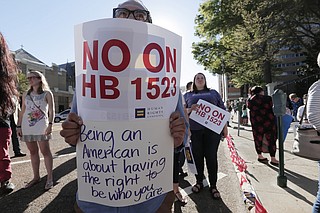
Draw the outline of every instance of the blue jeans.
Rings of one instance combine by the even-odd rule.
[[[319,186],[318,190],[316,200],[313,206],[313,211],[311,212],[316,213],[320,213],[320,161],[318,162],[319,164],[319,175],[318,188]]]

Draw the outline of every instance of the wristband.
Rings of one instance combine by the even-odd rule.
[[[21,128],[21,126],[16,126],[16,128]]]

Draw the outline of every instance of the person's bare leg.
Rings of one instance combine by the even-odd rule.
[[[38,146],[37,142],[27,142],[27,147],[30,153],[31,165],[32,165],[33,173],[33,180],[38,180],[40,179],[39,168],[40,164],[40,160]]]
[[[44,157],[44,161],[47,172],[47,178],[46,185],[52,185],[53,179],[53,159],[52,154],[50,148],[49,141],[40,141],[39,144],[41,152],[42,153]],[[48,187],[51,188],[52,186]]]
[[[29,188],[40,182],[40,175],[39,170],[40,162],[39,151],[37,142],[33,141],[35,142],[26,142],[27,146],[28,149],[30,154],[31,164],[33,172],[33,179],[24,186],[25,189]]]

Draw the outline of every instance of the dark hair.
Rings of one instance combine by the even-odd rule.
[[[263,91],[263,88],[259,86],[256,86],[252,87],[250,91],[251,93],[251,95],[255,95],[258,94]]]
[[[308,98],[308,94],[304,94],[303,97],[303,99],[307,99]]]
[[[16,104],[15,100],[13,98],[14,96],[18,97],[19,94],[17,88],[17,75],[18,69],[12,54],[11,54],[6,42],[1,32],[0,34],[0,116],[4,118],[8,118],[7,117],[14,112]]]
[[[192,90],[193,91],[196,93],[199,91],[196,86],[195,82],[197,74],[198,75],[202,75],[203,76],[205,81],[204,90],[210,91],[208,90],[210,90],[207,86],[206,78],[204,74],[202,73],[198,73],[194,76]]]
[[[186,85],[186,89],[187,91],[189,87],[190,90],[193,82],[191,81],[187,83]]]

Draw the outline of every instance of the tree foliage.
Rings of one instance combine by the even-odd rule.
[[[213,73],[221,74],[225,73],[230,76],[234,84],[239,87],[246,84],[262,84],[270,83],[272,76],[282,71],[271,65],[277,62],[276,55],[280,49],[285,47],[295,51],[306,50],[309,61],[315,60],[318,51],[320,34],[318,30],[320,17],[319,12],[320,7],[318,1],[312,0],[272,0],[268,1],[262,0],[209,0],[204,2],[200,5],[199,12],[195,19],[196,27],[195,35],[199,37],[201,41],[193,44],[193,50],[194,58],[208,70]]]
[[[24,74],[20,72],[19,74],[18,72],[18,89],[20,94],[21,94],[27,90],[28,88],[28,81],[25,74]]]

